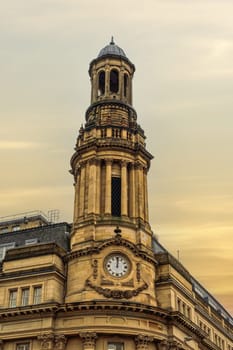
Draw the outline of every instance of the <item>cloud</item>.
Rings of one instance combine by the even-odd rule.
[[[39,148],[42,146],[38,143],[31,142],[17,141],[0,141],[0,150],[23,150]]]

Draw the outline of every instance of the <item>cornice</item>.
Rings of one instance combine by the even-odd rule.
[[[69,253],[65,258],[66,262],[72,260],[81,256],[96,254],[98,254],[104,249],[107,247],[112,246],[122,246],[126,247],[132,251],[134,255],[141,257],[141,258],[154,264],[157,264],[157,262],[154,258],[152,253],[150,256],[149,252],[141,249],[138,246],[123,238],[119,235],[116,235],[116,236],[103,242],[98,243],[94,243],[92,246],[82,249]]]
[[[66,253],[66,251],[55,243],[56,242],[50,242],[48,243],[38,243],[34,245],[23,246],[21,247],[17,247],[13,249],[8,250],[5,257],[4,262],[10,261],[18,259],[25,259],[32,258],[38,256],[44,255],[55,254],[61,257],[62,258]]]

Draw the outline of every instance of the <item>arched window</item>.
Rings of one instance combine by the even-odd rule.
[[[112,71],[111,69],[110,76],[110,91],[113,93],[117,93],[119,89],[119,74],[117,70],[113,69]]]
[[[105,91],[105,73],[106,72],[102,71],[99,73],[98,82],[98,95],[104,95]]]
[[[128,85],[128,75],[126,74],[124,74],[124,97],[127,97]]]

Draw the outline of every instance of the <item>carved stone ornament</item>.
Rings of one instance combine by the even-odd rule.
[[[153,337],[151,337],[146,335],[140,334],[138,335],[137,335],[135,339],[136,347],[137,350],[143,350],[148,348],[148,344],[154,341]]]
[[[93,289],[99,294],[103,295],[107,298],[124,299],[129,299],[136,296],[144,290],[148,288],[148,284],[146,283],[142,284],[141,286],[136,289],[128,290],[123,290],[104,288],[95,285],[91,283],[91,282],[88,278],[86,281],[86,285]]]
[[[64,350],[66,345],[67,339],[64,335],[55,335],[52,333],[47,333],[49,334],[44,334],[40,336],[38,336],[38,340],[42,341],[41,342],[41,349],[44,350],[46,349],[47,350],[53,349]]]
[[[92,264],[93,270],[93,278],[96,279],[97,279],[98,275],[98,260],[96,259],[95,258]]]
[[[178,350],[182,349],[182,344],[174,340],[164,340],[158,343],[158,349],[161,350]]]
[[[92,332],[83,332],[78,335],[81,337],[83,344],[84,348],[90,348],[95,347],[95,343],[97,339],[98,338],[96,333]]]
[[[63,335],[56,335],[54,341],[55,345],[55,349],[62,350],[66,349],[65,348],[66,342],[67,342],[67,338]]]
[[[41,349],[44,350],[44,349],[48,350],[53,349],[54,335],[55,334],[49,333],[47,334],[45,334],[38,336],[38,340],[40,340],[41,344]]]

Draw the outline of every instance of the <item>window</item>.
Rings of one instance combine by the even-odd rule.
[[[28,245],[35,244],[39,241],[38,240],[37,238],[32,238],[34,239],[29,239],[25,240],[25,245]]]
[[[124,350],[124,344],[119,342],[112,342],[110,343],[109,341],[108,346],[108,350]]]
[[[21,301],[21,305],[24,306],[28,305],[29,303],[29,288],[23,288],[22,290]]]
[[[7,226],[5,227],[0,228],[0,234],[7,233],[9,230]]]
[[[8,243],[0,245],[0,261],[4,259],[6,252],[8,249],[16,247],[15,246],[15,242],[11,242],[13,243]]]
[[[104,95],[105,91],[105,73],[106,72],[102,71],[99,73],[98,84],[98,91],[99,95]]]
[[[119,89],[119,74],[117,70],[113,69],[112,71],[111,69],[110,76],[110,91],[113,93],[117,93]]]
[[[9,299],[9,307],[11,308],[16,307],[17,303],[17,289],[13,290],[10,290]]]
[[[112,177],[112,194],[111,207],[112,215],[115,216],[121,216],[121,178],[119,177]]]
[[[41,303],[42,289],[42,287],[40,286],[36,286],[35,288],[34,286],[33,300],[33,304],[37,304]]]
[[[128,83],[128,75],[126,74],[124,74],[124,96],[127,97]]]
[[[29,350],[30,346],[30,344],[28,343],[19,343],[21,344],[17,344],[16,349],[17,350]]]

